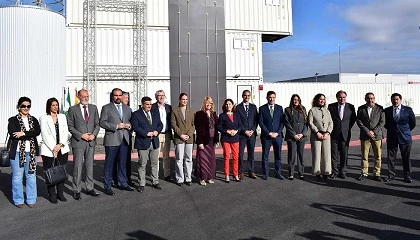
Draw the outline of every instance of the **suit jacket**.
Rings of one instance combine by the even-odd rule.
[[[371,139],[367,134],[369,131],[373,131],[375,135],[372,139],[377,141],[384,138],[383,130],[385,123],[385,116],[382,105],[375,104],[372,108],[370,118],[368,112],[368,106],[365,104],[359,107],[357,111],[357,124],[360,129],[360,135],[359,139],[363,141]]]
[[[244,103],[243,102],[239,104],[238,104],[236,108],[236,112],[239,114],[243,128],[243,129],[239,134],[239,139],[244,139],[248,137],[245,135],[245,131],[251,130],[255,132],[253,133],[254,138],[257,134],[256,127],[257,129],[259,118],[257,108],[255,104],[249,103],[248,116],[246,115]]]
[[[274,105],[274,109],[273,118],[271,118],[270,112],[268,104],[265,104],[259,108],[259,123],[261,130],[261,139],[266,138],[272,138],[267,135],[271,132],[275,132],[278,133],[278,137],[284,138],[283,137],[283,132],[282,134],[284,117],[283,114],[283,107],[277,104]]]
[[[341,120],[339,115],[338,106],[338,102],[334,102],[336,103],[333,103],[328,106],[328,111],[329,109],[333,122],[333,129],[331,133],[331,136],[332,140],[339,140],[350,141],[351,135],[351,129],[355,123],[357,119],[355,110],[354,105],[353,105],[349,103],[345,103],[343,119]]]
[[[303,137],[298,142],[302,142],[306,141],[306,137],[308,133],[308,125],[307,118],[304,118],[306,117],[302,115],[302,113],[295,109],[292,116],[292,110],[290,107],[286,107],[288,108],[285,108],[284,117],[284,124],[286,131],[285,140],[288,141],[296,141],[294,137],[295,135],[299,134],[303,134]],[[305,108],[304,111],[306,111]]]
[[[15,159],[16,155],[17,147],[19,143],[20,140],[30,140],[34,137],[35,144],[36,156],[39,156],[39,148],[36,136],[40,135],[40,126],[38,120],[34,117],[32,115],[33,123],[33,130],[31,131],[24,131],[25,135],[19,138],[14,138],[13,135],[14,132],[20,132],[21,128],[18,120],[16,116],[14,116],[8,119],[8,131],[10,144],[9,157],[11,159]],[[7,145],[9,146],[9,142]]]
[[[217,129],[221,134],[220,141],[223,142],[228,142],[230,143],[239,142],[239,133],[243,131],[244,128],[243,128],[239,114],[235,111],[233,114],[233,121],[230,120],[228,115],[226,114],[228,113],[222,113],[219,115],[219,119],[217,127]],[[227,133],[227,130],[236,130],[239,132],[233,136]]]
[[[172,106],[168,104],[164,104],[166,113],[166,126],[168,130],[164,129],[161,131],[170,131],[172,127],[171,126],[171,120]],[[159,111],[159,108],[157,102],[156,102],[152,104],[152,108],[151,110],[160,112]],[[161,121],[163,121],[162,118]]]
[[[140,150],[147,150],[150,146],[152,142],[153,148],[156,149],[159,147],[159,140],[158,136],[149,137],[146,133],[156,131],[161,132],[163,127],[158,110],[152,110],[150,111],[152,122],[152,124],[150,124],[142,108],[141,108],[133,113],[131,121],[132,128],[136,134],[134,148]]]
[[[401,108],[399,113],[399,117],[396,121],[393,116],[393,106],[385,108],[385,127],[387,130],[387,138],[393,138],[398,137],[398,144],[408,144],[412,142],[412,138],[411,131],[416,127],[416,121],[414,113],[412,108],[405,106],[401,105]]]
[[[99,122],[100,126],[105,129],[104,146],[119,146],[123,141],[124,138],[128,144],[130,141],[130,131],[126,129],[117,129],[117,125],[120,123],[129,123],[131,118],[131,111],[130,107],[124,104],[121,104],[122,108],[122,114],[123,116],[121,120],[117,108],[113,102],[107,104],[102,107],[101,114]]]
[[[49,157],[54,157],[53,152],[54,147],[57,145],[56,128],[51,115],[44,115],[39,118],[41,132],[42,142],[40,150],[40,154]],[[60,150],[62,154],[68,153],[70,151],[69,146],[69,132],[66,117],[64,114],[58,114],[57,119],[59,126],[59,143],[64,145]]]
[[[194,122],[196,130],[196,143],[197,145],[201,144],[205,145],[209,144],[210,139],[209,124],[209,119],[206,112],[202,110],[200,110],[196,112]],[[218,118],[216,112],[212,112],[212,116],[215,120],[215,130],[213,140],[214,144],[219,142],[219,134],[217,130]]]
[[[88,113],[89,119],[87,123],[85,122],[84,117],[81,110],[80,104],[69,107],[67,115],[67,119],[68,129],[72,136],[70,140],[71,146],[73,148],[80,148],[85,147],[85,141],[81,138],[84,133],[90,133],[95,136],[94,140],[88,142],[89,146],[92,147],[96,146],[97,142],[96,143],[96,138],[100,130],[99,121],[99,114],[96,105],[88,104]]]
[[[323,133],[327,132],[331,133],[333,130],[333,121],[331,115],[329,111],[326,107],[313,107],[309,110],[308,115],[308,121],[309,129],[310,127],[312,133],[311,136],[311,140],[315,140],[316,138],[316,133],[319,132]]]
[[[172,109],[171,118],[171,124],[172,128],[174,131],[174,144],[183,144],[181,143],[193,144],[194,140],[194,134],[195,128],[194,121],[195,113],[191,108],[187,107],[185,113],[185,120],[184,118],[180,107],[179,107]],[[188,135],[189,139],[185,142],[181,139],[180,135]]]

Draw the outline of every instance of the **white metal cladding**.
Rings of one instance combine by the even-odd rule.
[[[288,35],[292,35],[292,0],[225,0],[225,29],[246,30],[266,32],[280,32]]]
[[[226,31],[225,37],[226,45],[225,43],[226,51],[226,75],[228,79],[233,77],[238,74],[245,79],[255,79],[259,80],[262,79],[262,41],[260,33],[253,33],[242,31]]]
[[[133,46],[132,35],[134,30],[128,29],[97,28],[97,63],[107,65],[131,65],[133,60],[132,50]],[[169,79],[170,75],[169,70],[169,30],[152,28],[147,31],[147,66],[148,78],[155,79]],[[74,77],[83,77],[83,27],[67,27],[66,31],[67,45],[67,64],[66,73],[67,79]]]
[[[241,79],[239,80],[227,80],[226,85],[227,89],[227,98],[229,98],[233,100],[236,105],[242,102],[242,91],[245,90],[250,90],[251,92],[251,99],[250,101],[258,106],[260,106],[260,91],[258,91],[260,83],[261,85],[263,81],[249,79],[245,80],[246,79]]]
[[[343,83],[385,83],[402,84],[406,84],[410,82],[420,83],[420,75],[418,74],[378,74],[375,77],[375,73],[341,73],[340,78],[340,82]]]
[[[388,92],[388,100],[389,104],[387,106],[391,106],[390,100],[390,96],[394,93],[398,93],[402,95],[402,104],[405,105],[412,107],[414,112],[416,115],[420,115],[420,84],[395,84],[392,89]]]
[[[142,2],[147,2],[147,22],[148,26],[163,27],[167,29],[169,25],[168,20],[168,0],[150,0],[146,1],[140,0]],[[114,24],[123,25],[132,25],[133,21],[132,18],[132,14],[128,14],[108,12],[98,12],[97,23],[110,25]],[[79,25],[81,26],[83,22],[83,2],[86,0],[71,0],[67,2],[67,22],[70,26]]]
[[[133,91],[133,81],[97,81],[97,95],[96,93],[97,99],[97,105],[100,112],[102,106],[110,102],[110,93],[113,88],[119,88],[124,91],[132,93]],[[150,80],[149,78],[147,85],[147,96],[151,97],[155,102],[155,92],[158,90],[164,90],[167,98],[168,104],[171,96],[170,93],[170,80]],[[72,105],[75,102],[76,92],[75,90],[79,90],[82,89],[83,85],[82,79],[79,80],[67,81],[67,86],[70,90],[71,97],[71,101]],[[138,109],[134,106],[132,106],[133,110]]]
[[[45,108],[46,100],[51,97],[55,97],[60,100],[62,93],[62,89],[65,85],[65,20],[63,16],[57,13],[41,8],[29,6],[0,7],[0,97],[1,101],[0,118],[0,134],[1,138],[5,137],[7,130],[7,119],[13,115],[17,114],[16,105],[19,97],[24,96],[31,98],[32,102],[32,107],[30,113],[37,118],[45,113]]]

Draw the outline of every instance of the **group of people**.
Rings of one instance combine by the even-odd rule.
[[[103,106],[100,115],[96,106],[89,103],[89,92],[84,89],[78,91],[79,104],[70,107],[66,115],[60,113],[58,100],[52,97],[46,101],[46,114],[37,119],[30,114],[31,100],[27,97],[20,97],[17,105],[18,115],[9,118],[8,130],[10,145],[9,157],[11,161],[13,202],[19,208],[24,207],[23,173],[26,177],[26,203],[31,208],[35,206],[37,193],[35,170],[37,156],[41,155],[44,171],[57,164],[67,164],[68,154],[72,149],[74,165],[72,183],[73,199],[82,200],[82,186],[81,179],[83,166],[86,170],[85,193],[95,197],[101,195],[94,189],[93,162],[99,128],[105,129],[103,144],[105,148],[105,161],[103,175],[104,193],[111,196],[115,195],[112,187],[134,192],[134,185],[131,175],[131,150],[133,146],[138,152],[138,193],[146,190],[146,165],[150,161],[151,171],[151,187],[162,190],[159,180],[159,155],[162,151],[164,180],[175,182],[178,186],[191,185],[193,168],[199,185],[213,184],[216,177],[215,147],[220,143],[223,149],[224,169],[224,182],[230,183],[232,168],[233,181],[242,181],[246,172],[249,178],[256,179],[254,154],[258,125],[261,130],[260,136],[262,147],[262,179],[266,180],[270,177],[268,160],[271,146],[274,154],[275,177],[282,180],[281,167],[281,147],[283,139],[287,142],[288,154],[288,180],[294,180],[296,164],[299,179],[304,180],[304,147],[309,135],[312,157],[312,172],[320,182],[331,178],[346,178],[347,166],[347,157],[352,128],[355,123],[359,126],[362,156],[360,181],[367,179],[369,150],[372,145],[374,157],[373,179],[381,182],[381,159],[383,128],[387,129],[387,137],[388,175],[384,181],[392,181],[396,175],[395,162],[399,146],[403,163],[404,182],[411,183],[410,149],[412,140],[411,133],[416,124],[412,109],[401,104],[402,96],[397,93],[391,95],[392,106],[385,108],[375,103],[375,95],[370,92],[365,95],[366,104],[359,107],[357,112],[352,104],[346,102],[346,91],[337,91],[337,102],[327,105],[324,93],[315,95],[309,112],[304,107],[298,94],[292,94],[289,106],[285,108],[275,103],[276,95],[274,91],[267,91],[267,103],[259,107],[251,103],[251,90],[242,91],[243,101],[237,106],[231,98],[224,101],[221,114],[217,116],[212,98],[208,96],[204,97],[200,110],[195,112],[188,105],[188,94],[180,93],[178,107],[173,107],[165,103],[165,92],[159,89],[155,95],[156,103],[149,97],[141,98],[141,108],[133,112],[128,103],[129,95],[118,88],[114,88],[111,93],[111,102]],[[64,186],[63,182],[55,185],[47,185],[49,200],[53,203],[67,200],[63,194]],[[175,179],[171,177],[169,152],[172,141],[175,148]],[[193,165],[193,143],[197,146],[196,160]],[[42,140],[39,147],[37,138],[40,134]],[[247,151],[247,164],[245,164],[245,147]],[[135,137],[132,143],[133,132]]]

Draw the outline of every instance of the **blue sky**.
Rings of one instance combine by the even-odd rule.
[[[263,43],[263,57],[264,81],[274,81],[313,76],[317,71],[321,74],[337,73],[339,68],[338,45],[340,45],[341,72],[368,73],[387,73],[420,74],[420,2],[416,0],[292,0],[293,16],[293,35],[272,43]]]

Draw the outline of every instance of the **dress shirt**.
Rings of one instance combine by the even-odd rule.
[[[165,107],[165,105],[161,106],[158,104],[157,104],[159,111],[161,121],[163,125],[162,132],[166,132],[168,129],[167,130],[167,125],[166,118],[167,120],[167,115]]]

